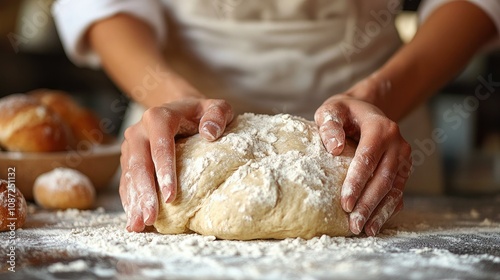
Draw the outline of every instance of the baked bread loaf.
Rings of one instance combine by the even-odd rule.
[[[92,207],[95,201],[95,189],[89,178],[82,173],[76,170],[68,168],[57,168],[49,172],[40,175],[35,181],[33,189],[34,198],[36,203],[46,209],[66,209],[70,208],[79,209],[88,209]]]
[[[27,205],[24,197],[22,193],[15,187],[8,189],[8,182],[0,179],[0,231],[6,231],[19,229],[23,226],[26,219],[27,213]]]
[[[38,102],[33,98],[23,94],[14,94],[0,99],[0,146],[9,151],[32,152],[49,152],[66,150],[72,143],[69,127],[58,115]]]
[[[90,141],[91,143],[98,144],[105,142],[108,138],[107,134],[103,132],[100,126],[99,120],[93,112],[85,108],[78,105],[69,95],[62,91],[44,89],[40,89],[27,93],[59,115],[69,126],[77,144],[82,141]]]
[[[78,105],[66,92],[42,89],[23,94],[15,94],[0,99],[0,150],[24,152],[49,152],[88,149],[90,145],[109,142],[113,139],[101,129],[99,120],[93,112]]]

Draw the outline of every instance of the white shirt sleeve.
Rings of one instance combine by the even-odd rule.
[[[87,31],[90,26],[97,21],[107,18],[120,13],[124,13],[132,15],[142,20],[151,25],[154,30],[158,40],[163,44],[166,38],[166,28],[163,11],[162,3],[158,0],[57,0],[52,7],[52,11],[59,34],[66,53],[72,62],[80,66],[87,66],[95,68],[100,67],[100,57],[90,47],[84,39]]]
[[[444,4],[454,1],[467,1],[478,6],[480,8],[490,17],[496,26],[497,32],[497,36],[494,41],[489,44],[488,47],[500,47],[500,0],[423,0],[419,9],[419,16],[420,22],[424,22],[429,16],[433,12],[438,8]]]

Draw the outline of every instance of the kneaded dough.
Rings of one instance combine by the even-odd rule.
[[[159,216],[154,225],[159,233],[174,234],[194,232],[204,235],[212,235],[218,238],[243,240],[258,239],[279,239],[299,237],[307,239],[325,234],[332,236],[350,236],[347,214],[340,207],[340,190],[355,149],[353,144],[349,143],[341,156],[334,157],[326,151],[321,141],[317,127],[314,123],[298,117],[284,114],[272,116],[248,114],[238,116],[228,127],[223,136],[217,141],[209,142],[197,135],[178,140],[176,144],[178,187],[176,199],[170,204],[160,203]]]

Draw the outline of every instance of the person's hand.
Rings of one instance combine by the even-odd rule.
[[[152,225],[156,220],[158,213],[158,203],[157,188],[161,193],[162,199],[168,203],[175,199],[177,186],[176,177],[175,150],[175,143],[174,136],[179,135],[192,135],[198,133],[209,141],[215,140],[221,136],[227,125],[233,118],[232,108],[228,103],[222,100],[195,98],[188,98],[148,109],[138,123],[128,128],[125,132],[125,138],[122,144],[121,166],[122,170],[119,189],[121,200],[127,216],[127,230],[138,232],[144,230],[145,226]]]
[[[363,231],[370,236],[376,235],[387,220],[403,208],[403,190],[411,170],[411,146],[402,138],[397,124],[385,116],[382,111],[372,104],[353,97],[352,92],[332,96],[316,111],[315,121],[319,127],[321,137],[327,151],[334,155],[340,155],[344,148],[346,137],[359,141],[358,146],[341,190],[341,203],[343,210],[349,213],[349,226],[352,233],[358,234]],[[357,90],[361,90],[365,87],[358,87]]]

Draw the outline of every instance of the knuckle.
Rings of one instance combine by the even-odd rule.
[[[120,146],[121,151],[122,151],[121,155],[123,156],[124,152],[127,150],[128,146],[128,144],[126,140],[122,141],[122,142]],[[127,130],[129,129],[128,127]]]
[[[406,183],[409,177],[409,172],[408,175],[398,175],[395,179],[394,188],[402,190],[404,190]]]
[[[129,140],[134,138],[137,134],[138,130],[137,124],[135,125],[133,125],[127,128],[126,129],[124,132],[124,136],[125,140]],[[123,141],[121,146],[122,150],[128,145],[127,141]]]
[[[380,185],[379,187],[382,193],[387,194],[392,188],[393,183],[394,181],[394,177],[395,177],[392,172],[386,171],[385,171],[380,174]]]
[[[381,131],[382,133],[380,139],[387,144],[387,143],[391,142],[398,141],[402,138],[398,124],[391,120],[385,117],[381,118],[383,119],[379,119],[372,125],[377,128],[377,131]]]
[[[403,199],[403,191],[400,189],[396,188],[392,188],[390,192],[389,191],[389,196],[391,197],[398,202]]]
[[[210,101],[210,105],[208,107],[208,112],[216,114],[222,116],[226,115],[226,113],[231,113],[232,111],[232,107],[226,100],[220,99],[214,99]]]
[[[159,120],[163,121],[173,119],[175,119],[176,115],[175,111],[173,109],[165,107],[152,107],[148,109],[143,113],[143,119],[146,123],[150,123]]]
[[[218,106],[210,106],[207,112],[208,113],[212,115],[212,118],[215,114],[217,117],[216,119],[220,119],[219,116],[223,116],[225,115],[224,110],[222,107]]]
[[[394,135],[399,136],[400,134],[400,132],[399,125],[395,122],[389,119],[387,119],[385,124],[386,130],[387,131],[389,135],[394,136]]]
[[[358,159],[358,164],[369,168],[375,167],[377,164],[378,163],[376,158],[375,157],[375,153],[370,149],[368,149],[363,152],[360,155]]]
[[[354,210],[362,216],[367,218],[368,217],[369,217],[372,212],[374,208],[375,207],[370,207],[369,205],[365,204],[360,204],[356,206],[356,210]]]
[[[126,164],[128,161],[128,157],[127,157],[122,153],[120,156],[120,163],[121,167],[123,170],[123,172],[125,172],[127,168],[127,164]],[[122,173],[122,180],[124,175]]]
[[[149,122],[155,118],[159,113],[158,111],[159,111],[158,107],[150,107],[152,108],[148,108],[143,114],[142,118],[145,122]]]
[[[328,112],[325,107],[326,106],[321,106],[321,107],[317,109],[314,115],[314,119],[317,123],[321,124],[323,121],[325,117],[328,113]]]
[[[352,179],[348,181],[349,189],[351,193],[358,197],[361,192],[364,188],[364,184],[356,177],[355,179]]]
[[[232,111],[232,107],[226,100],[222,99],[211,99],[208,107],[209,110],[217,110],[217,112],[222,114],[225,112]]]
[[[401,145],[401,154],[403,154],[405,158],[410,158],[411,152],[412,152],[412,148],[410,144],[406,141],[404,139]]]
[[[219,107],[228,107],[230,106],[228,102],[226,100],[222,99],[212,99],[211,101],[212,105]]]

